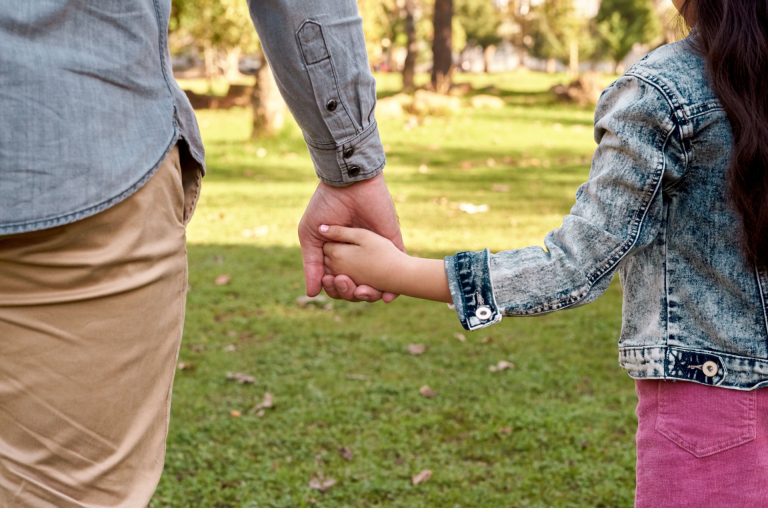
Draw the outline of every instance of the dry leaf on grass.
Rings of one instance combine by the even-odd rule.
[[[241,411],[237,410],[231,410],[230,412],[230,416],[234,418],[238,418],[242,415]]]
[[[411,480],[413,485],[416,486],[426,482],[432,477],[432,470],[424,470],[419,473],[413,476]]]
[[[226,376],[227,380],[233,381],[237,382],[241,384],[253,384],[256,382],[255,378],[251,375],[246,374],[238,372],[227,372]]]
[[[433,398],[437,396],[437,393],[430,387],[426,385],[425,385],[420,388],[419,393],[424,397],[429,399]]]
[[[177,365],[177,369],[180,371],[190,370],[194,368],[194,365],[191,363],[180,361],[179,361]]]
[[[325,492],[334,486],[338,482],[332,478],[326,478],[321,475],[312,478],[309,483],[310,488],[321,492]]]
[[[501,360],[497,364],[489,366],[489,372],[499,372],[514,368],[514,364],[508,361]]]
[[[427,346],[423,344],[411,344],[408,346],[408,350],[409,354],[418,356],[423,354],[427,351]]]
[[[455,333],[454,336],[457,340],[461,342],[465,342],[466,340],[466,336],[462,333]]]
[[[351,449],[347,447],[341,447],[339,451],[340,456],[345,460],[350,461],[353,459],[353,453]]]
[[[328,301],[327,297],[323,295],[318,295],[314,297],[310,297],[306,295],[296,297],[296,302],[298,306],[303,307],[307,307],[312,304],[320,306],[325,305]]]
[[[224,352],[235,352],[237,349],[236,345],[232,344],[228,344],[223,348]]]
[[[262,417],[265,413],[267,409],[273,408],[273,396],[270,392],[266,392],[263,397],[262,402],[258,404],[252,409],[256,414],[257,416]]]
[[[227,274],[223,274],[216,277],[216,278],[214,282],[216,286],[223,286],[229,284],[231,281],[231,276]]]

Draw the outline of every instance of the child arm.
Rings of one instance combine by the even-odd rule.
[[[321,236],[332,241],[324,244],[324,263],[330,273],[349,276],[357,283],[364,284],[396,294],[449,303],[452,302],[443,260],[421,258],[410,256],[397,249],[392,242],[371,231],[362,229],[323,225],[319,228]]]

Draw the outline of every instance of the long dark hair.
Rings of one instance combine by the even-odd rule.
[[[686,0],[683,7],[684,16],[693,22],[696,43],[706,60],[712,85],[726,112],[732,126],[734,141],[729,173],[730,194],[742,218],[745,235],[745,251],[750,263],[768,268],[768,0]]]

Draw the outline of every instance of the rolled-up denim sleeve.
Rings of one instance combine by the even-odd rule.
[[[369,67],[361,20],[355,0],[248,0],[251,16],[260,38],[263,49],[284,99],[301,128],[318,176],[329,185],[341,186],[376,176],[384,169],[385,157],[374,115],[376,96],[375,82]]]
[[[493,254],[489,251],[463,252],[446,258],[445,267],[454,304],[462,325],[471,331],[501,321],[502,316],[526,316],[543,314],[591,302],[606,290],[621,261],[629,255],[646,247],[656,240],[663,223],[663,200],[661,191],[671,151],[683,151],[673,109],[663,92],[641,78],[628,75],[620,79],[604,92],[598,104],[595,117],[595,137],[598,147],[594,156],[588,181],[578,189],[575,203],[560,227],[546,235],[543,247],[530,247]]]

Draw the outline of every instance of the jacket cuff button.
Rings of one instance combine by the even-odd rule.
[[[334,99],[330,99],[326,104],[326,109],[331,112],[333,112],[337,109],[338,105],[338,101]]]
[[[361,171],[360,167],[356,165],[355,165],[348,167],[348,173],[347,171],[348,176],[353,177],[355,177],[359,175]]]
[[[343,156],[346,160],[347,159],[351,158],[354,154],[355,152],[354,147],[349,147],[343,150]]]

